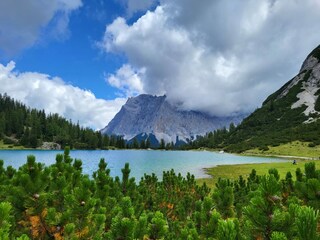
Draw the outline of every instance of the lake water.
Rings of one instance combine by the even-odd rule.
[[[122,176],[121,170],[128,161],[131,171],[130,175],[139,180],[145,173],[149,174],[154,173],[160,178],[162,177],[162,172],[167,170],[174,169],[176,173],[180,173],[184,176],[189,172],[199,178],[208,177],[202,169],[218,165],[233,164],[277,162],[283,160],[275,158],[250,157],[240,156],[224,153],[219,153],[204,151],[169,151],[147,150],[72,150],[70,154],[72,158],[81,159],[83,164],[83,172],[91,176],[93,172],[97,170],[100,159],[104,157],[111,171],[111,176]],[[15,169],[26,163],[27,155],[34,155],[37,161],[49,165],[54,164],[56,155],[64,151],[40,150],[0,150],[0,159],[4,160],[4,166],[12,165]]]

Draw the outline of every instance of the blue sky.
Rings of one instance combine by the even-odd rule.
[[[286,0],[248,0],[222,1],[168,0],[40,0],[5,0],[0,2],[0,93],[6,93],[32,107],[44,109],[48,112],[56,112],[83,125],[98,129],[104,127],[118,111],[128,98],[143,93],[158,95],[166,94],[170,102],[179,104],[183,109],[203,111],[216,116],[226,116],[250,112],[259,106],[266,97],[298,73],[300,67],[307,54],[320,43],[320,31],[317,23],[320,22],[320,2],[316,0],[307,0],[301,5],[298,1]]]
[[[82,6],[70,13],[67,33],[63,33],[58,39],[48,36],[52,30],[54,23],[49,23],[43,30],[43,38],[39,39],[40,43],[36,43],[32,47],[24,49],[19,52],[15,52],[9,55],[1,55],[1,59],[4,63],[10,60],[16,61],[16,70],[23,72],[28,71],[40,72],[48,74],[52,76],[59,76],[65,81],[80,88],[87,89],[95,93],[96,97],[101,98],[112,99],[116,97],[114,88],[105,83],[105,73],[112,73],[123,63],[124,58],[118,55],[103,53],[96,44],[102,39],[107,24],[110,24],[117,16],[127,16],[125,5],[119,2],[113,1],[86,0],[82,2]],[[129,21],[134,17],[130,17]]]

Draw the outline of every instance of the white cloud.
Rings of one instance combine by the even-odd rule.
[[[135,71],[130,65],[124,64],[121,68],[117,70],[116,74],[112,74],[107,77],[106,79],[109,84],[114,87],[120,89],[124,94],[125,92],[125,97],[130,97],[139,94],[143,93],[143,88],[142,83],[139,75],[144,74],[144,73],[143,69],[139,71]]]
[[[46,113],[58,113],[68,119],[72,119],[76,124],[77,120],[82,125],[98,129],[105,127],[108,123],[120,109],[127,99],[122,98],[117,98],[113,100],[109,100],[97,99],[92,92],[67,84],[61,79],[57,77],[51,77],[48,75],[35,72],[26,72],[20,73],[14,71],[15,65],[14,61],[5,65],[0,64],[0,93],[6,93],[13,98],[22,102],[28,106],[39,109],[45,109]]]
[[[50,25],[50,29],[47,29],[53,37],[61,39],[68,35],[68,30],[69,14],[83,5],[81,0],[52,0],[48,1],[44,0],[10,0],[8,1],[0,1],[0,50],[8,55],[15,54],[25,48],[27,48],[38,42],[42,32],[45,31],[47,26]]]
[[[131,25],[127,24],[125,19],[119,17],[111,24],[107,26],[102,45],[106,52],[113,52],[124,53],[128,60],[127,66],[137,72],[144,92],[152,94],[166,94],[171,101],[178,102],[186,109],[203,110],[215,115],[228,115],[233,113],[250,111],[259,106],[265,98],[296,74],[304,59],[310,51],[320,43],[320,36],[317,23],[320,22],[320,6],[318,0],[307,0],[302,4],[296,1],[286,0],[260,0],[216,1],[206,0],[199,2],[191,0],[162,0],[156,9],[148,12]],[[126,89],[134,88],[123,74],[120,82],[127,83]],[[119,89],[123,90],[121,83]]]

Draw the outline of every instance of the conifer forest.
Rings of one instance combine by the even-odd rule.
[[[95,148],[105,149],[110,147],[125,148],[125,142],[123,138],[119,136],[112,136],[102,135],[100,131],[95,131],[90,128],[81,127],[79,123],[75,124],[70,120],[65,119],[57,114],[46,114],[44,110],[31,109],[20,102],[15,100],[6,94],[0,94],[0,140],[2,139],[5,144],[13,144],[16,146],[22,146],[26,148],[38,148],[44,141],[58,143],[63,147],[67,145],[72,148],[81,149],[97,149]]]

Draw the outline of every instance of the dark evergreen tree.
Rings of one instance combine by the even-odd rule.
[[[149,148],[151,148],[151,143],[149,137],[148,137],[146,141],[146,146],[147,150]]]
[[[139,143],[137,139],[138,138],[135,138],[133,139],[132,148],[137,149],[139,148]]]
[[[165,149],[165,143],[164,139],[161,139],[160,142],[159,149]]]

